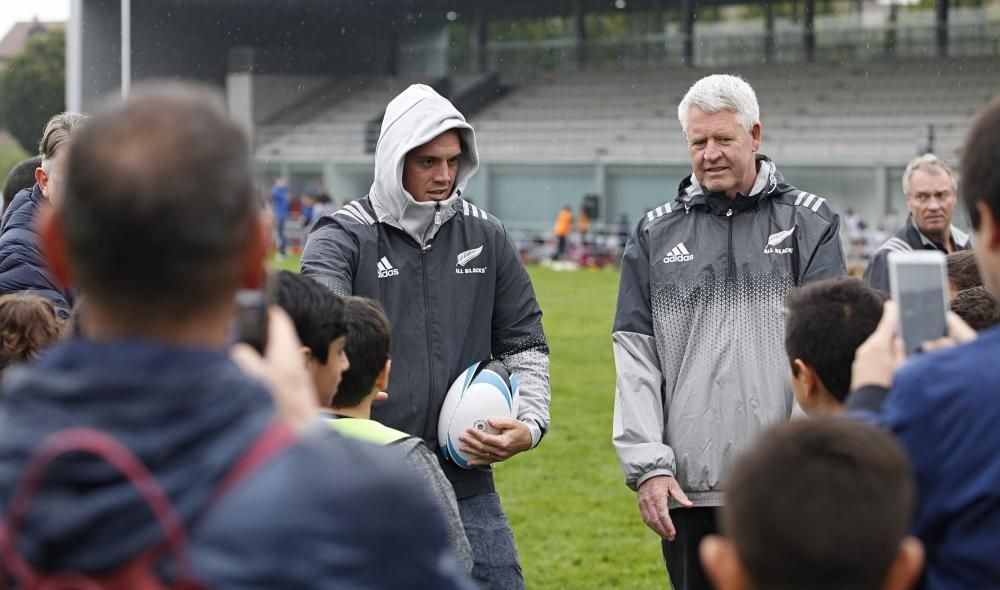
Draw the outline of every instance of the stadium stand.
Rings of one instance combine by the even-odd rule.
[[[934,149],[943,157],[954,160],[971,115],[1000,91],[1000,64],[993,58],[904,60],[845,65],[831,63],[733,67],[721,69],[744,76],[755,88],[761,102],[765,153],[780,161],[829,162],[907,161],[928,140],[929,126],[933,126]],[[633,161],[682,161],[687,157],[674,107],[694,80],[719,69],[693,68],[672,70],[552,72],[517,81],[509,93],[473,116],[484,161],[500,162],[539,157],[551,161],[585,161],[600,158]],[[372,79],[310,119],[258,127],[259,156],[306,157],[332,157],[365,154],[365,122],[378,115],[388,99],[414,80]]]

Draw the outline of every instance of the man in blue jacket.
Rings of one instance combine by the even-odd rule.
[[[69,158],[66,199],[43,215],[39,231],[54,277],[78,284],[88,303],[80,336],[53,349],[35,366],[12,370],[5,378],[0,415],[0,505],[7,511],[27,464],[50,434],[80,427],[96,429],[117,439],[147,467],[183,523],[195,577],[211,588],[471,588],[448,550],[444,525],[431,499],[421,491],[418,476],[383,451],[334,437],[300,439],[277,421],[273,396],[284,417],[303,429],[316,415],[315,400],[290,319],[273,311],[265,360],[244,346],[237,350],[244,365],[266,380],[267,386],[234,363],[227,352],[238,287],[260,287],[270,237],[254,200],[248,142],[237,125],[228,119],[220,96],[186,86],[168,85],[135,89],[127,101],[100,114],[77,137]],[[15,545],[28,563],[40,572],[114,573],[142,556],[153,555],[157,574],[169,578],[187,573],[174,552],[150,553],[164,546],[164,533],[135,487],[106,463],[82,452],[61,457],[32,497]],[[288,441],[247,471],[234,471],[263,439]],[[233,487],[225,487],[234,473],[243,473]]]
[[[46,125],[39,146],[41,164],[35,171],[35,185],[13,196],[0,221],[0,294],[29,291],[50,299],[61,316],[68,317],[73,303],[72,295],[67,288],[56,283],[46,267],[39,249],[35,225],[39,210],[49,205],[58,205],[63,195],[65,163],[71,140],[86,120],[85,114],[67,112],[53,116]]]
[[[898,338],[898,308],[890,302],[875,333],[856,351],[852,374],[853,392],[848,399],[847,411],[881,423],[896,435],[909,456],[916,477],[918,502],[913,533],[926,545],[927,564],[921,587],[929,589],[997,588],[1000,583],[1000,515],[1000,413],[1000,329],[994,328],[977,334],[951,313],[949,317],[949,337],[923,346],[926,352],[904,360]],[[973,125],[962,152],[961,191],[974,230],[980,274],[991,293],[1000,293],[1000,173],[995,163],[1000,159],[1000,100],[995,100]]]

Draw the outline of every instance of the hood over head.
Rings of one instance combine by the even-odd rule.
[[[370,197],[379,221],[403,230],[423,247],[433,238],[440,226],[454,214],[453,203],[462,194],[470,177],[478,170],[479,160],[474,131],[462,115],[450,102],[428,86],[416,83],[398,95],[387,106],[376,148],[374,183],[371,188]],[[417,202],[403,187],[404,161],[407,153],[451,129],[458,130],[462,145],[459,168],[452,194],[445,200],[438,202]]]

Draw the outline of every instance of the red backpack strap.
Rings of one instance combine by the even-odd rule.
[[[295,444],[299,440],[297,435],[286,422],[276,417],[250,446],[225,475],[215,490],[209,503],[210,505],[217,502],[235,488],[240,482],[260,468],[283,451]]]
[[[56,432],[46,438],[32,456],[12,497],[9,527],[0,526],[0,541],[4,566],[19,582],[21,587],[33,587],[42,579],[16,550],[16,540],[33,498],[52,463],[62,455],[75,452],[89,453],[102,459],[117,469],[131,484],[145,501],[163,531],[167,550],[176,560],[179,579],[193,580],[193,570],[187,551],[187,539],[183,525],[169,498],[143,463],[126,447],[109,435],[93,428],[77,427]]]

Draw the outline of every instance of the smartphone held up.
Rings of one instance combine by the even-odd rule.
[[[925,342],[936,340],[947,335],[947,293],[946,256],[938,251],[891,252],[888,257],[892,299],[897,303],[899,314],[899,329],[907,355],[919,352]]]

